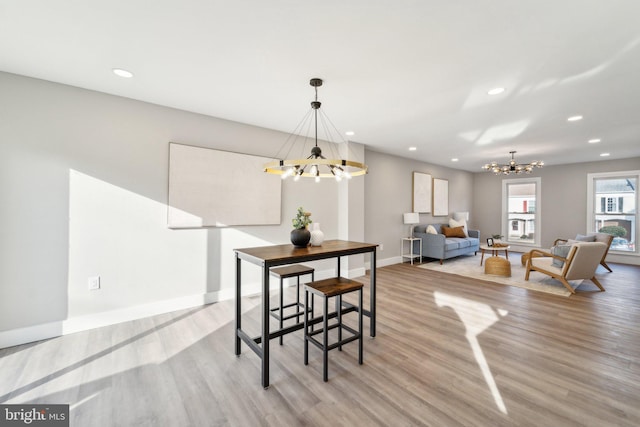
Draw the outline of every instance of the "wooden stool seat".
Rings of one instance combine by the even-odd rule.
[[[308,343],[310,342],[323,351],[323,381],[328,382],[328,351],[337,348],[341,351],[344,344],[357,340],[359,341],[359,364],[363,363],[362,327],[363,319],[363,284],[346,278],[337,277],[304,284],[306,307],[309,296],[317,295],[323,299],[323,307],[322,328],[313,330],[310,315],[314,316],[312,311],[305,311],[304,318],[304,364],[308,366]],[[355,311],[354,307],[349,304],[343,307],[342,294],[358,291],[358,331],[342,323],[343,312]],[[331,296],[337,298],[335,316],[338,321],[330,326],[328,322],[329,318],[334,316],[328,312],[328,300]],[[338,329],[338,340],[330,345],[328,341],[329,329]],[[323,336],[322,343],[313,337],[321,332]],[[348,331],[351,335],[343,339],[342,330]]]
[[[295,264],[291,265],[282,267],[275,267],[270,270],[270,274],[282,279],[287,278],[294,277],[302,275],[314,273],[314,268],[306,266],[302,264]]]
[[[279,320],[279,326],[282,330],[284,321],[289,319],[296,318],[296,322],[300,323],[300,316],[304,315],[305,307],[300,301],[300,276],[304,275],[311,274],[311,280],[314,281],[314,268],[306,266],[302,264],[295,264],[281,267],[277,267],[270,269],[270,274],[280,279],[280,283],[279,306],[270,309],[270,315]],[[296,301],[291,303],[285,304],[283,294],[283,282],[285,278],[297,277],[296,290]],[[293,307],[296,309],[291,314],[285,315],[284,310]],[[280,336],[279,341],[281,346],[283,343],[283,336]],[[313,310],[313,301],[310,310]]]

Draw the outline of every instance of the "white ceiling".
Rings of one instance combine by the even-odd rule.
[[[320,76],[326,83],[318,90],[322,108],[339,130],[356,132],[347,139],[366,144],[370,149],[475,172],[491,160],[506,162],[512,149],[518,161],[544,160],[547,165],[640,156],[640,0],[451,0],[348,0],[305,1],[301,0],[159,0],[155,1],[109,0],[0,0],[0,70],[67,84],[291,133],[307,110],[314,95],[308,79]],[[122,79],[110,71],[118,66],[134,73],[134,79]],[[489,97],[487,90],[504,86],[505,93]],[[567,122],[571,115],[585,116],[580,122]],[[598,144],[587,143],[592,138],[602,139]]]

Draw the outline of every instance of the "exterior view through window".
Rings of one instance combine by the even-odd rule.
[[[638,173],[626,175],[606,176],[611,174],[592,174],[592,208],[590,226],[592,232],[603,232],[615,235],[609,250],[627,252],[636,252],[637,220],[637,210],[638,202],[637,195]]]
[[[539,198],[540,184],[539,178],[531,179],[504,180],[503,183],[504,206],[506,206],[506,212],[502,211],[506,214],[506,228],[503,220],[503,233],[505,233],[504,239],[510,243],[517,244],[534,245],[538,243],[540,234],[539,229],[540,220],[537,208]]]

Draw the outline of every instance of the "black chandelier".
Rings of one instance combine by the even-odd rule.
[[[310,85],[315,88],[315,100],[311,102],[311,109],[289,137],[279,152],[283,151],[284,146],[289,147],[284,159],[266,163],[263,170],[268,173],[280,175],[285,179],[292,175],[296,181],[301,177],[315,178],[317,183],[322,178],[333,178],[339,181],[343,178],[349,179],[353,176],[365,175],[368,168],[364,163],[343,159],[334,151],[334,144],[329,144],[330,158],[326,158],[318,144],[318,113],[328,141],[332,141],[331,134],[340,135],[326,115],[320,109],[321,104],[318,100],[318,89],[323,83],[322,79],[314,78],[310,80]],[[311,155],[305,158],[287,159],[301,130],[310,122],[312,112],[315,132],[314,139],[315,143],[311,149]],[[302,143],[303,151],[306,144]],[[307,135],[305,142],[309,139]]]
[[[508,164],[504,164],[500,165],[494,161],[483,166],[482,165],[482,169],[493,172],[496,175],[502,175],[500,174],[508,175],[513,173],[518,174],[524,173],[528,174],[531,173],[534,168],[542,168],[545,162],[541,161],[533,161],[527,164],[519,164],[515,161],[514,157],[515,151],[510,151],[511,159]]]

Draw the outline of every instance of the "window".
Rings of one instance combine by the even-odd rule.
[[[589,232],[606,232],[615,236],[609,251],[624,253],[637,254],[636,242],[638,235],[637,227],[638,221],[638,198],[637,185],[640,180],[640,171],[629,171],[625,172],[588,174],[588,192],[589,196],[587,212]]]
[[[502,233],[507,243],[530,246],[539,245],[540,241],[540,221],[539,206],[541,182],[540,178],[527,178],[523,179],[506,179],[502,181],[502,192],[503,196],[502,213]]]

